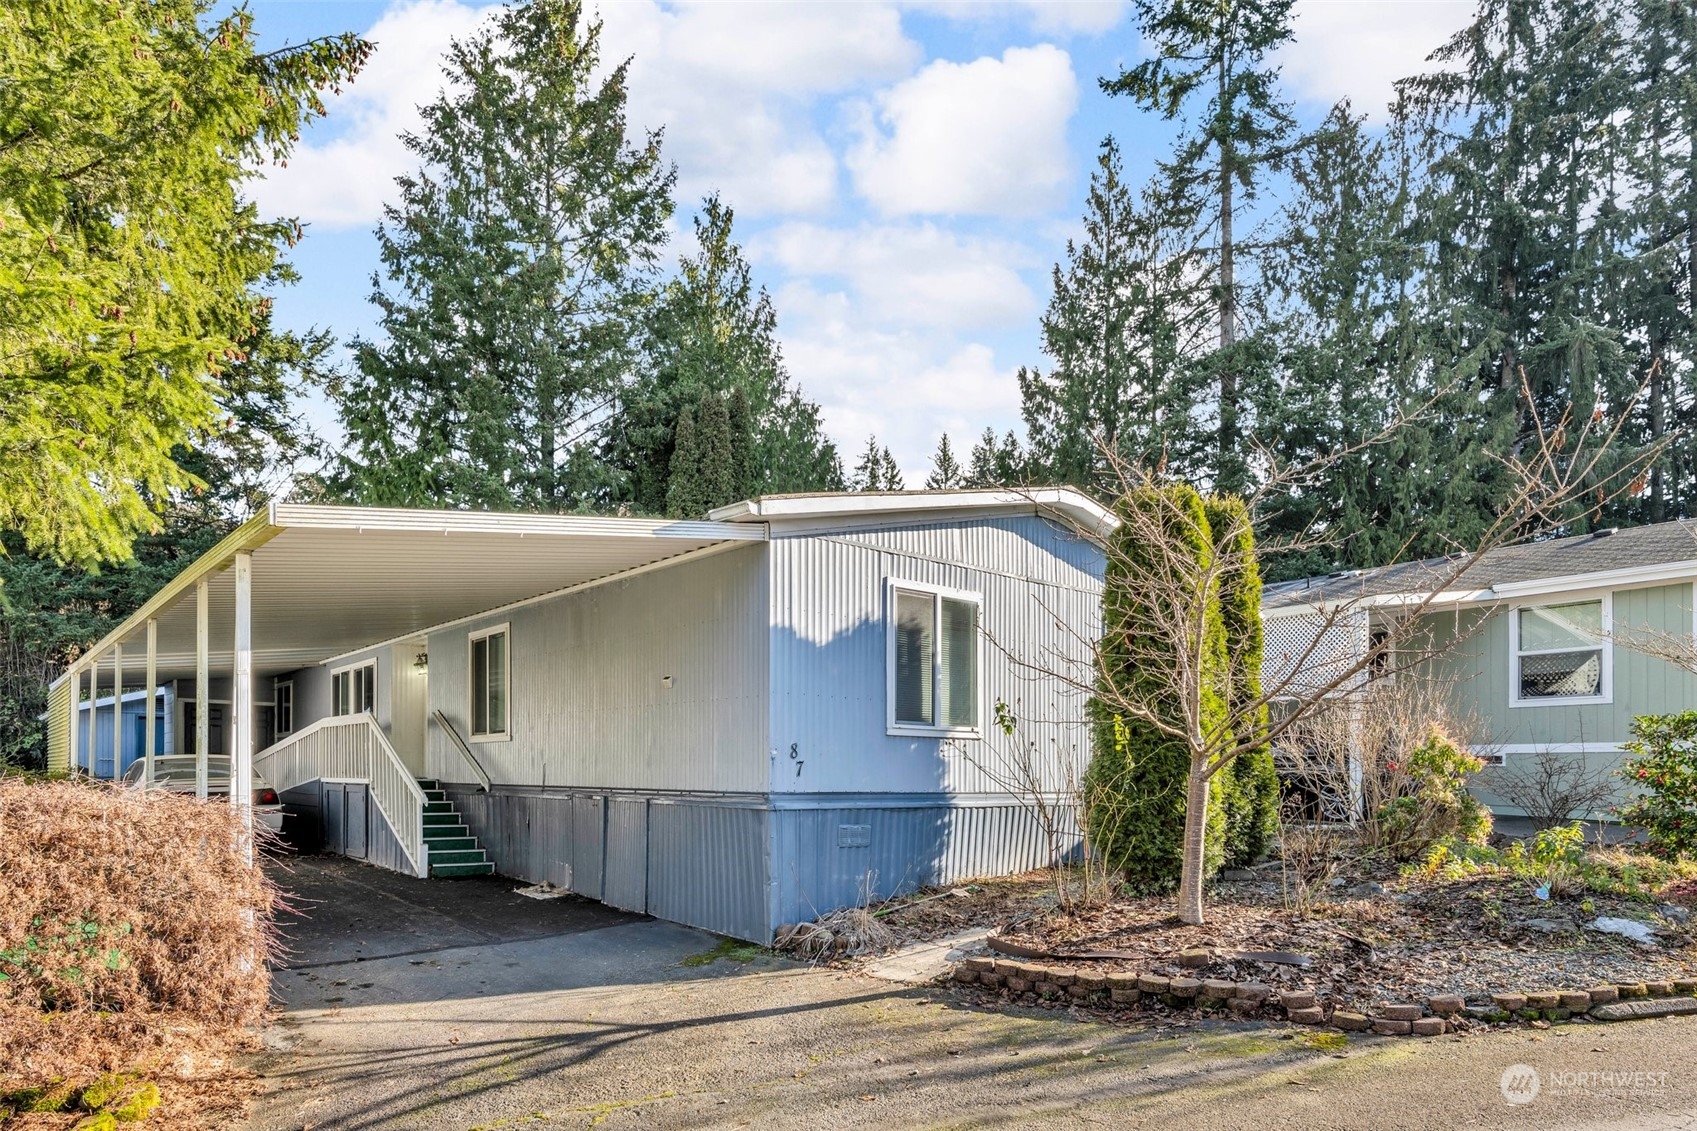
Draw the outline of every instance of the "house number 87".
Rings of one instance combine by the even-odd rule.
[[[795,762],[797,777],[801,776],[802,768],[805,764],[804,760],[799,760],[799,752],[798,743],[791,743],[789,750],[789,758]]]

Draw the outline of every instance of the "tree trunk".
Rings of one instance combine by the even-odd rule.
[[[1235,471],[1238,407],[1238,381],[1229,352],[1235,344],[1235,273],[1233,220],[1232,151],[1228,142],[1221,138],[1220,191],[1221,215],[1219,329],[1219,348],[1221,352],[1221,365],[1219,377],[1218,466],[1219,486],[1222,491],[1233,492],[1242,489]]]
[[[1207,821],[1210,781],[1204,773],[1204,763],[1192,758],[1187,787],[1184,836],[1179,897],[1179,917],[1186,924],[1199,925],[1204,922],[1202,893],[1204,877]]]

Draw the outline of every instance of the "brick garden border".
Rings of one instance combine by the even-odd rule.
[[[1520,1022],[1566,1022],[1574,1019],[1619,1020],[1697,1012],[1697,979],[1597,985],[1588,989],[1492,992],[1469,1001],[1459,994],[1434,995],[1417,1002],[1383,1002],[1368,1013],[1340,1009],[1311,990],[1277,990],[1263,983],[1133,972],[1103,973],[1076,967],[986,956],[965,958],[946,976],[955,983],[1001,990],[1005,996],[1027,1003],[1068,1000],[1099,1007],[1129,1009],[1160,1003],[1170,1008],[1222,1013],[1241,1019],[1285,1020],[1297,1024],[1395,1036],[1433,1036],[1465,1030],[1476,1024]],[[1202,966],[1189,951],[1179,961]]]

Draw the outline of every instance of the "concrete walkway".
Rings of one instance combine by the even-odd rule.
[[[1697,1022],[1687,1018],[1614,1026],[1588,1025],[1424,1041],[1352,1038],[1343,1050],[1312,1048],[1302,1034],[1220,1024],[1193,1029],[1139,1030],[1042,1011],[981,1012],[947,993],[809,968],[748,952],[687,928],[627,916],[597,929],[307,967],[278,974],[284,1011],[259,1066],[267,1086],[251,1124],[260,1131],[399,1128],[466,1130],[539,1126],[630,1128],[1063,1126],[1229,1128],[1596,1128],[1607,1131],[1697,1127]],[[1510,1106],[1499,1089],[1503,1072],[1518,1063],[1540,1071],[1544,1089],[1530,1104]],[[562,921],[584,925],[593,905],[558,908]],[[1602,1071],[1648,1076],[1599,1078]]]

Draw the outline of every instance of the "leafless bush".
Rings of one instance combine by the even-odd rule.
[[[1066,911],[1101,905],[1111,894],[1115,884],[1105,865],[1107,846],[1096,842],[1090,824],[1081,817],[1091,811],[1089,791],[1102,789],[1101,783],[1086,784],[1087,757],[1076,747],[1052,748],[1046,755],[1022,733],[1019,720],[1008,703],[995,703],[994,731],[982,742],[966,747],[966,757],[1000,789],[1012,795],[1038,827],[1044,839],[1047,866],[1055,886],[1057,904]]]
[[[32,782],[0,778],[0,1084],[112,1070],[127,1057],[166,1042],[170,1031],[227,1029],[254,1021],[268,1004],[269,978],[263,962],[274,953],[276,890],[261,869],[238,851],[238,823],[229,805],[162,793],[145,794],[76,782]]]
[[[1307,914],[1337,874],[1341,855],[1347,840],[1347,831],[1340,831],[1337,826],[1308,821],[1294,811],[1282,809],[1279,836],[1282,896],[1286,909],[1299,914]]]
[[[1617,784],[1611,766],[1590,766],[1584,754],[1564,754],[1545,748],[1532,757],[1506,755],[1503,765],[1489,768],[1481,776],[1481,783],[1492,792],[1522,810],[1538,831],[1564,825],[1575,819],[1586,819],[1609,804],[1616,794]]]
[[[1360,691],[1319,708],[1295,726],[1279,753],[1287,778],[1304,784],[1323,799],[1321,819],[1350,821],[1359,848],[1406,860],[1440,837],[1465,832],[1469,823],[1478,820],[1479,806],[1462,791],[1468,771],[1478,766],[1470,753],[1478,727],[1472,716],[1459,710],[1452,683],[1435,676],[1406,671],[1373,679]]]

